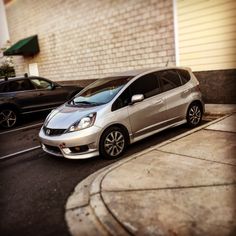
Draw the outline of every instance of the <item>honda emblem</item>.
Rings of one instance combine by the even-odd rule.
[[[47,135],[50,135],[50,129],[47,129],[46,132]]]

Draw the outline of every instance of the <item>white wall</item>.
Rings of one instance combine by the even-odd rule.
[[[200,71],[230,69],[236,69],[236,0],[203,0],[199,1],[193,0],[177,0],[178,35],[179,57],[180,65],[189,66],[195,71]]]

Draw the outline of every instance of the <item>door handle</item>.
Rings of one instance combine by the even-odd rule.
[[[190,89],[185,89],[187,90],[183,91],[184,96],[185,95],[190,92]]]
[[[163,99],[160,99],[156,101],[155,104],[162,104],[164,102]]]

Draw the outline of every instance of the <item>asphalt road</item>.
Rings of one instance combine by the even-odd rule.
[[[23,154],[11,156],[5,159],[0,160],[0,235],[36,236],[57,235],[64,236],[69,235],[64,218],[64,207],[68,197],[78,183],[91,174],[105,166],[106,166],[118,160],[104,160],[99,157],[85,160],[69,160],[51,156],[45,153],[40,148]],[[39,124],[43,121],[41,117],[34,119],[33,123],[26,122],[22,124],[23,130],[19,127],[14,131],[8,132],[0,131],[0,157],[21,151],[39,145],[37,136],[41,125],[35,125],[32,123]],[[130,146],[123,158],[169,139],[189,130],[183,124],[182,126],[167,130]]]

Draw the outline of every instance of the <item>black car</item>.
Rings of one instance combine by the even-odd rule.
[[[64,86],[41,77],[31,76],[26,76],[22,77],[6,78],[0,79],[0,127],[5,128],[10,128],[16,125],[20,116],[26,114],[47,110],[49,110],[60,105],[66,101],[70,99],[83,88],[76,86]]]

